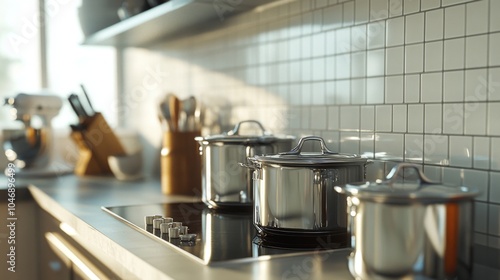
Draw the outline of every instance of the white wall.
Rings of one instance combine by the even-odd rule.
[[[406,161],[421,165],[428,176],[435,180],[478,187],[482,193],[477,199],[475,232],[477,243],[500,248],[500,67],[500,0],[383,0],[319,1],[296,1],[261,12],[253,12],[226,18],[215,31],[170,42],[158,47],[157,51],[129,50],[126,54],[125,98],[129,98],[130,125],[138,129],[149,144],[150,165],[154,167],[161,134],[156,115],[156,102],[161,94],[171,90],[182,97],[192,94],[201,99],[212,111],[211,131],[227,130],[237,121],[251,118],[259,120],[268,128],[276,132],[285,132],[300,136],[310,134],[324,136],[334,151],[365,154],[375,160],[376,173],[379,177],[397,162]],[[156,88],[138,93],[143,81],[155,66],[163,71]]]

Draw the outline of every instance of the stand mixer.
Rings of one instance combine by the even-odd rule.
[[[10,114],[13,120],[21,121],[23,127],[16,129],[2,129],[3,146],[7,159],[16,165],[18,175],[28,174],[43,173],[50,169],[52,150],[52,133],[51,122],[54,117],[58,115],[62,105],[62,100],[58,96],[46,94],[30,94],[20,93],[14,97],[6,98],[5,105],[10,106]]]

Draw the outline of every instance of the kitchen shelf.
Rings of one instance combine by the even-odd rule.
[[[91,35],[84,40],[83,45],[90,45],[113,46],[120,48],[129,47],[143,47],[161,40],[165,40],[176,36],[190,34],[194,33],[209,24],[223,23],[217,12],[217,6],[220,9],[227,9],[223,16],[226,18],[238,13],[250,10],[258,6],[268,3],[273,2],[272,0],[260,0],[242,1],[238,4],[230,4],[237,1],[217,0],[172,0],[124,20]]]

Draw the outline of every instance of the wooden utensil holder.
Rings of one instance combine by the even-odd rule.
[[[199,152],[199,144],[193,139],[200,135],[201,131],[191,131],[189,132],[164,132],[163,137],[161,155],[161,189],[164,194],[175,195],[201,196],[201,158]]]
[[[79,127],[79,129],[73,129],[70,136],[77,146],[79,151],[79,156],[74,171],[75,174],[80,176],[89,175],[108,175],[113,174],[108,163],[108,157],[114,155],[124,155],[125,151],[122,145],[104,118],[101,113],[96,113],[91,117],[87,117]]]

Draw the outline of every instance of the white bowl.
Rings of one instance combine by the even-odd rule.
[[[136,180],[142,178],[142,151],[139,151],[133,154],[117,156],[108,156],[108,163],[111,170],[117,179],[125,181]]]

